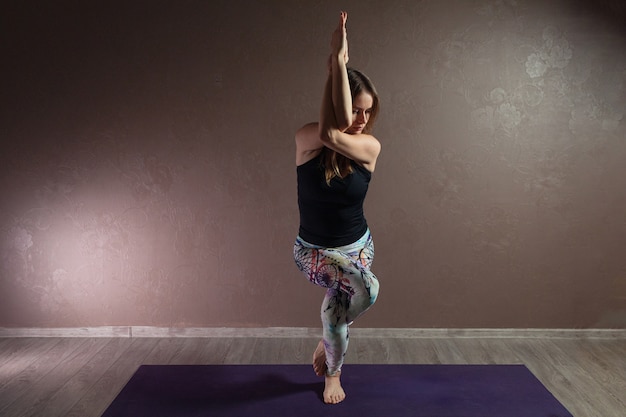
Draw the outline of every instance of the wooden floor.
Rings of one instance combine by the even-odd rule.
[[[0,338],[0,415],[4,417],[17,416],[74,416],[79,417],[100,416],[141,364],[307,364],[317,343],[317,338],[229,338],[61,338],[47,337],[43,338]],[[346,363],[385,364],[525,364],[575,417],[626,417],[626,339],[448,338],[366,338],[352,337]]]

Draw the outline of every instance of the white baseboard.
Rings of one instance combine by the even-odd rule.
[[[193,327],[177,328],[142,326],[104,326],[98,327],[63,328],[0,328],[0,338],[17,337],[100,337],[113,338],[117,337],[138,338],[157,337],[161,338],[174,337],[205,337],[210,338],[231,337],[276,338],[317,338],[321,336],[321,330],[317,328],[289,327],[243,328],[201,328]],[[350,332],[352,337],[367,338],[512,338],[534,339],[539,338],[576,339],[626,339],[626,329],[478,329],[474,328],[462,329],[430,329],[408,328],[359,328],[353,327]]]
[[[108,338],[121,337],[130,337],[130,326],[102,326],[100,327],[88,327],[66,328],[0,328],[0,337],[104,337]]]

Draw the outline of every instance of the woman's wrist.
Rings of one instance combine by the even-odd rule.
[[[332,65],[336,64],[340,66],[345,66],[346,64],[344,56],[344,53],[343,53],[336,54],[331,54],[331,63]]]

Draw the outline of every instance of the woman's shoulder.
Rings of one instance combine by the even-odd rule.
[[[319,137],[319,122],[311,122],[306,124],[299,128],[296,132],[296,140],[300,137],[305,136],[316,135],[314,136]]]
[[[297,131],[295,136],[296,146],[296,165],[298,166],[303,164],[316,157],[320,153],[324,146],[319,137],[318,122],[313,122],[304,125]]]

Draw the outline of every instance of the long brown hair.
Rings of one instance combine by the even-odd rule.
[[[373,125],[379,111],[379,99],[378,94],[372,82],[366,75],[359,71],[352,68],[347,68],[348,77],[352,100],[362,92],[369,93],[373,99],[373,103],[370,116],[368,122],[363,131],[368,134],[372,131]],[[325,178],[328,185],[330,185],[330,181],[335,177],[344,178],[353,172],[351,160],[345,156],[329,148],[324,148],[322,158],[325,171]]]

